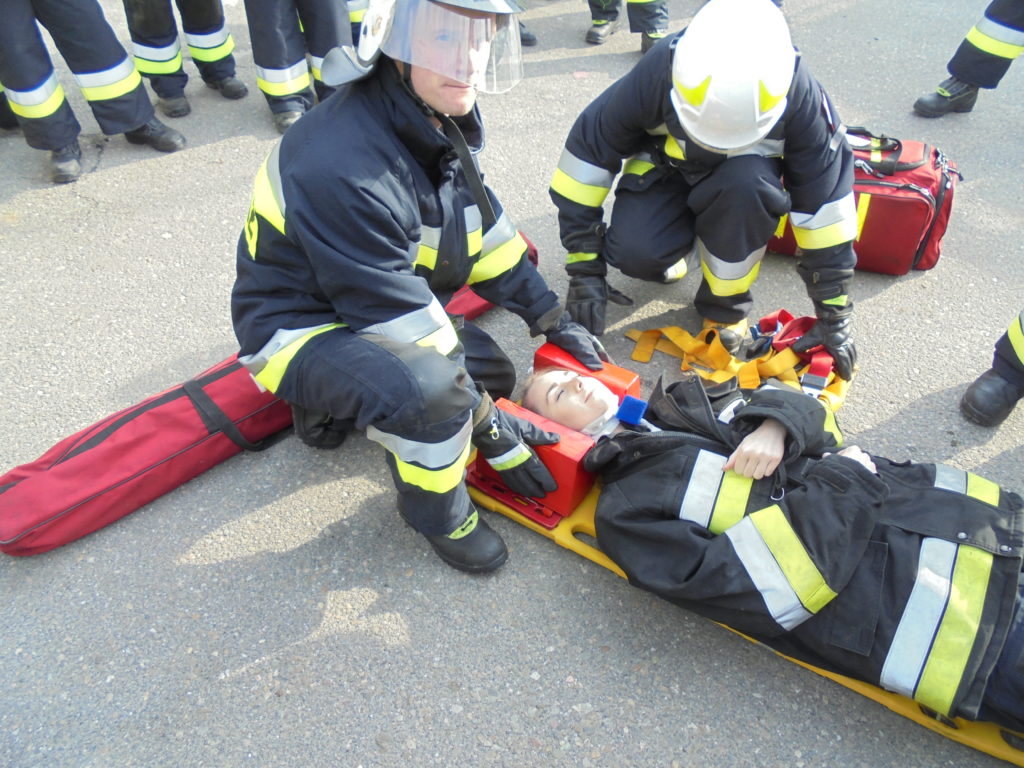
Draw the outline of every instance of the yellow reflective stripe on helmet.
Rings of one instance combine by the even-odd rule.
[[[126,57],[118,64],[104,71],[85,73],[75,73],[75,77],[84,96],[89,101],[102,101],[118,98],[132,91],[141,85],[141,77],[134,65],[133,61]]]
[[[640,176],[644,175],[655,167],[653,163],[647,160],[642,159],[638,157],[633,157],[626,162],[623,169],[623,174],[634,174]]]
[[[571,201],[587,207],[598,208],[602,205],[610,190],[610,186],[597,186],[581,183],[559,168],[556,168],[550,185],[552,190]]]
[[[396,457],[396,466],[402,480],[407,483],[418,487],[426,491],[436,493],[445,493],[457,487],[463,480],[471,445],[468,441],[459,458],[448,467],[441,469],[428,469],[405,462]]]
[[[675,159],[681,160],[685,160],[685,152],[683,148],[672,135],[668,134],[665,139],[664,148],[666,155]]]
[[[175,73],[182,67],[182,59],[180,45],[176,39],[172,44],[159,48],[133,43],[133,51],[136,68],[141,74],[156,75]]]
[[[1024,46],[1000,40],[981,30],[978,25],[970,30],[966,36],[966,40],[977,48],[984,52],[1000,58],[1013,60],[1024,50]],[[986,31],[994,31],[990,25]],[[994,25],[1000,27],[1003,25]]]
[[[29,91],[17,91],[9,88],[5,91],[9,106],[15,114],[28,119],[37,119],[46,117],[56,112],[65,101],[65,93],[53,73],[39,86]]]
[[[688,87],[678,80],[673,77],[673,84],[677,92],[691,105],[698,107],[704,102],[711,81],[711,77],[709,74],[702,82],[692,87]]]
[[[1024,315],[1021,315],[1008,327],[1007,335],[1016,354],[1019,361],[1024,362],[1024,328],[1022,328],[1022,318]]]
[[[310,86],[310,76],[308,66],[304,58],[292,66],[280,69],[273,69],[257,67],[257,84],[260,90],[271,96],[285,96],[300,92]]]
[[[598,257],[598,253],[577,252],[567,253],[566,262],[567,264],[571,264],[596,260]]]
[[[515,232],[513,237],[482,256],[474,266],[466,283],[471,284],[493,278],[513,268],[519,263],[527,249],[527,244],[519,233]]]
[[[290,362],[301,348],[312,338],[320,334],[342,326],[335,322],[313,330],[288,344],[268,358],[265,367],[253,376],[263,387],[272,392],[277,390]]]
[[[788,89],[777,95],[770,93],[764,81],[759,81],[759,109],[761,113],[765,113],[777,106],[788,93]]]
[[[941,714],[948,715],[973,649],[978,631],[993,563],[992,554],[968,546],[959,546],[957,554],[948,602],[913,698]]]
[[[811,613],[816,613],[836,597],[836,593],[829,587],[820,571],[816,566],[779,506],[773,505],[751,514],[750,518],[769,548],[803,606]]]

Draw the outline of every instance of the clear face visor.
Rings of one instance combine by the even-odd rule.
[[[392,58],[473,87],[484,93],[500,93],[510,90],[523,76],[518,24],[515,15],[477,12],[440,4],[427,0],[409,0],[400,4],[391,29],[381,47],[382,52]]]

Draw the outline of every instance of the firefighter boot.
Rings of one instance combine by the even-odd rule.
[[[292,110],[275,113],[273,115],[274,124],[280,134],[284,134],[288,129],[292,125],[302,117],[304,112],[296,110]]]
[[[955,76],[942,81],[935,91],[918,98],[913,105],[913,109],[918,115],[926,117],[939,117],[952,112],[966,113],[971,111],[975,105],[979,88],[975,86],[959,80]]]
[[[76,139],[73,143],[59,149],[52,151],[50,160],[52,177],[53,182],[61,184],[73,182],[78,179],[81,173],[81,150],[78,142]]]
[[[191,111],[190,105],[186,97],[183,94],[175,97],[161,97],[158,101],[159,108],[165,116],[175,118],[187,116]]]
[[[643,32],[641,39],[641,54],[645,54],[661,40],[666,36],[666,32]]]
[[[481,519],[477,510],[473,509],[463,524],[452,533],[445,535],[426,535],[425,537],[441,559],[449,565],[459,570],[470,573],[482,573],[494,571],[506,561],[508,553],[502,538]]]
[[[713,329],[717,334],[722,344],[731,355],[738,357],[748,331],[748,322],[746,318],[732,324],[714,321],[704,318],[702,325],[702,332]]]
[[[599,45],[605,43],[610,36],[616,31],[619,23],[618,18],[610,21],[606,20],[593,20],[592,26],[587,32],[585,36],[585,41],[590,44]]]
[[[994,370],[989,369],[976,379],[967,389],[960,402],[961,412],[967,419],[982,426],[992,427],[1001,424],[1013,410],[1017,402],[1024,394],[1024,390],[1010,382]]]
[[[124,133],[127,141],[134,144],[145,144],[161,152],[173,152],[183,149],[186,143],[183,135],[177,131],[161,122],[158,118],[153,117],[147,123]]]
[[[206,82],[206,87],[219,91],[224,98],[231,100],[237,100],[243,98],[248,94],[248,90],[245,84],[239,79],[233,76],[229,76],[220,80]]]

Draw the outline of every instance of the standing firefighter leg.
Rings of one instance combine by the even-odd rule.
[[[1007,418],[1024,392],[1024,313],[1020,314],[996,343],[992,367],[971,384],[961,400],[961,411],[966,418],[983,426],[996,426]]]

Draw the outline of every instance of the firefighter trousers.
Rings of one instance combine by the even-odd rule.
[[[322,59],[331,48],[341,44],[350,44],[352,39],[346,0],[245,0],[246,15],[257,73],[257,83],[273,113],[292,111],[305,112],[314,105],[316,97],[323,99],[333,90],[323,84],[320,75]],[[307,64],[307,51],[311,59]]]
[[[750,287],[756,277],[768,241],[782,216],[789,211],[789,194],[782,188],[780,160],[754,155],[745,155],[725,160],[704,176],[690,182],[675,169],[654,167],[642,175],[627,173],[620,178],[602,251],[605,261],[631,277],[660,282],[667,270],[695,251],[704,274],[694,302],[700,316],[718,322],[735,323],[746,317],[752,306]]]
[[[626,6],[630,32],[635,33],[665,33],[668,28],[669,16],[667,6],[667,0],[626,0]],[[622,0],[588,0],[592,19],[596,21],[613,21],[619,17]]]
[[[468,324],[459,331],[465,362],[448,359],[432,348],[393,340],[377,334],[357,334],[346,328],[337,328],[312,337],[292,359],[275,393],[283,399],[309,409],[329,412],[337,424],[363,431],[386,449],[386,457],[398,494],[399,513],[416,531],[428,535],[449,534],[462,524],[473,509],[464,483],[465,465],[470,451],[471,411],[477,401],[465,372],[497,398],[510,395],[515,383],[514,366],[497,344],[479,328]]]
[[[66,99],[36,22],[45,27],[71,70],[103,133],[109,135],[121,133],[141,126],[153,117],[154,111],[134,65],[107,22],[97,0],[4,0],[0,30],[0,77],[9,105],[21,124],[27,143],[34,148],[46,150],[60,149],[74,142],[80,132],[80,125]]]
[[[1003,377],[1018,387],[1024,388],[1024,311],[1010,324],[1008,329],[996,343],[992,368]]]
[[[188,78],[182,66],[182,53],[175,21],[170,0],[123,0],[138,71],[149,80],[155,92],[162,98],[174,98],[183,95]],[[234,40],[227,30],[221,0],[174,0],[177,6],[190,55],[205,82],[213,83],[235,75]]]
[[[982,18],[969,32],[947,65],[948,72],[962,81],[984,88],[995,88],[1006,73],[1014,59],[1024,50],[1024,0],[993,0],[986,9]]]

